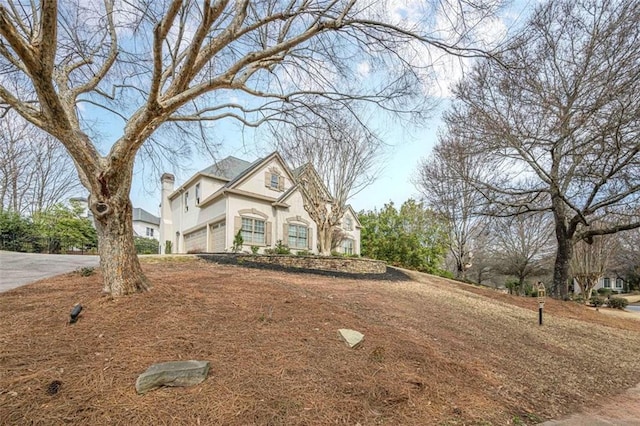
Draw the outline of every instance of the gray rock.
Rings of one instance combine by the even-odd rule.
[[[198,384],[206,379],[210,366],[209,361],[188,360],[190,361],[175,361],[153,364],[143,373],[136,379],[136,390],[138,394],[143,394],[151,390],[161,386],[189,386]]]
[[[350,348],[355,348],[361,344],[364,339],[364,335],[357,331],[349,329],[339,329],[338,332],[339,335],[345,342]]]

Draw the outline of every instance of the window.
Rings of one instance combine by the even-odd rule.
[[[188,201],[189,193],[188,191],[184,193],[184,210],[185,212],[188,211]]]
[[[301,225],[289,225],[288,232],[288,246],[291,248],[299,248],[306,249],[308,246],[308,227]]]
[[[273,169],[265,172],[265,186],[270,189],[276,191],[284,191],[284,186],[285,180],[280,171],[274,168]]]
[[[243,238],[243,244],[265,244],[265,221],[257,219],[243,217],[242,220],[241,234]]]
[[[344,229],[347,231],[352,231],[353,229],[353,221],[350,217],[346,217],[348,218],[345,218],[345,224]]]
[[[196,204],[199,204],[200,202],[200,183],[197,183],[195,187],[195,194]]]
[[[146,227],[146,236],[149,237],[153,237],[154,235],[154,229],[152,228]]]
[[[271,188],[277,190],[279,185],[279,176],[275,174],[271,174],[270,185]]]
[[[350,255],[354,254],[354,241],[350,239],[344,239],[342,245],[344,255],[345,254]]]
[[[604,288],[611,288],[611,286],[610,277],[609,279],[608,277],[603,279],[603,284]]]
[[[616,288],[619,289],[623,288],[623,279],[621,278],[617,278],[616,281]]]

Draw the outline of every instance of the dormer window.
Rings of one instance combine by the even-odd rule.
[[[352,231],[353,229],[353,221],[350,217],[346,217],[348,218],[345,218],[345,224],[344,229],[347,231]]]
[[[276,191],[284,191],[284,187],[285,179],[281,172],[276,168],[274,167],[269,169],[269,170],[265,172],[265,186],[270,189]]]

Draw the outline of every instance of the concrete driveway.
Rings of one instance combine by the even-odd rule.
[[[94,255],[66,255],[23,253],[0,251],[0,292],[2,292],[45,278],[73,271],[81,267],[97,267],[99,264],[99,257]]]

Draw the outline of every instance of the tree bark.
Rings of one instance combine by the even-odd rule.
[[[565,229],[561,225],[557,225],[556,228],[557,249],[554,267],[553,282],[554,293],[558,295],[560,299],[565,299],[568,295],[569,268],[573,252],[573,241],[567,234]]]
[[[98,248],[100,256],[100,264],[103,277],[103,291],[112,296],[122,296],[148,290],[150,286],[141,268],[134,244],[134,234],[132,222],[132,204],[127,198],[119,202],[113,198],[109,204],[103,203],[92,203],[92,209],[96,218],[96,226],[98,237]]]
[[[318,228],[318,236],[319,254],[323,256],[330,256],[331,252],[332,226],[324,226]]]

